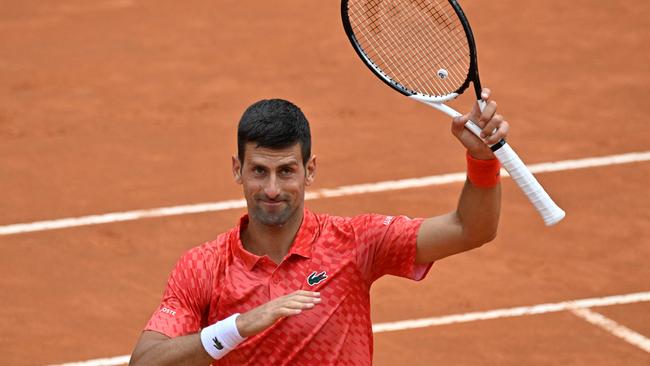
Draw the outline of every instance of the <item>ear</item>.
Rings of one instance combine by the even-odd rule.
[[[316,155],[312,155],[312,156],[309,160],[306,166],[306,176],[305,185],[310,186],[313,182],[315,178],[316,168]]]
[[[237,184],[242,184],[241,171],[242,166],[240,160],[239,162],[239,158],[234,155],[232,157],[232,172],[234,177]]]

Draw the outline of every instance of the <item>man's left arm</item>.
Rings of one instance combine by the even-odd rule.
[[[421,225],[417,236],[417,244],[416,263],[428,263],[478,247],[494,239],[496,235],[500,211],[501,193],[501,188],[497,178],[492,184],[479,181],[480,175],[472,181],[472,174],[469,174],[470,178],[466,181],[460,196],[456,210],[450,213],[426,219]],[[468,151],[468,171],[470,172],[478,166],[482,169],[487,166],[488,173],[498,167],[494,154],[486,144],[493,144],[507,136],[509,125],[502,116],[496,113],[497,107],[496,102],[490,99],[490,89],[483,89],[482,98],[487,104],[482,113],[476,104],[470,113],[454,119],[452,123],[452,132]],[[485,143],[464,127],[465,122],[469,119],[475,121],[482,129]],[[492,173],[497,174],[498,170]]]

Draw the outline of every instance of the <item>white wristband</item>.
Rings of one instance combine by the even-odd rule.
[[[215,359],[219,359],[223,357],[238,345],[245,340],[239,333],[236,324],[236,320],[240,313],[236,313],[203,329],[200,334],[201,341],[204,348],[208,354]]]

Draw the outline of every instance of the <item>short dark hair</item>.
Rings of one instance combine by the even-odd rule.
[[[282,149],[300,142],[303,164],[306,165],[311,155],[311,137],[309,123],[300,109],[291,102],[281,99],[265,99],[257,102],[248,107],[243,114],[239,122],[237,135],[238,139],[238,159],[243,162],[246,144],[250,142],[256,143],[258,147]]]

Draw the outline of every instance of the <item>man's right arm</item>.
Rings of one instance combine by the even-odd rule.
[[[161,365],[208,365],[214,360],[205,350],[201,341],[200,332],[188,335],[172,338],[154,331],[144,331],[141,335],[131,357],[130,366]],[[304,310],[310,309],[321,302],[319,293],[301,290],[272,300],[237,317],[236,322],[237,330],[241,337],[246,338],[257,334],[272,326],[278,319],[299,314]]]
[[[131,357],[129,366],[162,365],[208,365],[214,360],[204,349],[200,339],[200,333],[193,334],[172,338],[154,331],[144,331],[141,335]]]

